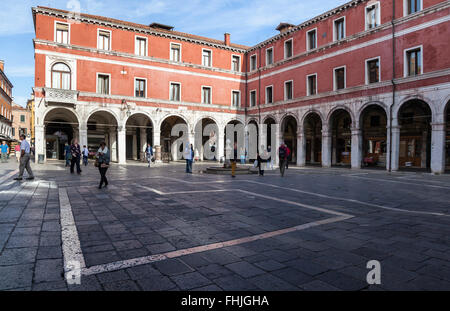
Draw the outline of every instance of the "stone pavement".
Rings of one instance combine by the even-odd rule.
[[[84,169],[81,176],[71,175],[60,162],[34,166],[36,181],[19,183],[11,180],[17,164],[11,161],[0,166],[0,290],[278,290],[450,290],[450,175],[436,176],[419,173],[401,173],[389,174],[383,171],[309,168],[290,168],[284,179],[275,170],[262,177],[254,175],[238,176],[234,181],[228,176],[212,176],[197,173],[204,166],[195,164],[193,176],[184,174],[184,164],[163,165],[149,169],[143,165],[113,166],[108,172],[110,187],[98,191],[99,173],[92,165]],[[64,276],[64,262],[78,260],[82,268],[81,285],[67,285]],[[366,282],[367,264],[371,259],[381,262],[381,285],[370,285]]]

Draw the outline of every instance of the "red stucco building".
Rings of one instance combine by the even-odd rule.
[[[313,164],[350,166],[354,168],[377,166],[392,170],[411,167],[431,169],[434,173],[443,173],[450,165],[450,127],[449,123],[450,75],[449,36],[450,2],[439,0],[381,0],[377,1],[357,0],[345,4],[299,25],[281,23],[277,28],[279,34],[252,47],[232,44],[228,33],[222,41],[179,32],[169,26],[158,24],[142,25],[99,16],[80,14],[44,7],[33,8],[36,37],[34,41],[36,68],[34,93],[35,97],[36,156],[43,155],[47,158],[61,158],[62,144],[74,137],[79,137],[82,144],[94,147],[101,140],[106,140],[112,151],[113,159],[121,163],[142,158],[142,153],[148,143],[157,147],[158,156],[173,158],[171,128],[178,123],[186,123],[193,142],[193,133],[209,124],[217,126],[217,159],[224,155],[225,126],[230,123],[279,125],[278,135],[292,150],[291,161],[301,165]],[[197,151],[202,158],[204,142],[195,141]],[[271,138],[263,138],[260,144],[273,145]]]

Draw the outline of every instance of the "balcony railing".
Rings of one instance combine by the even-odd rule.
[[[74,104],[74,106],[77,102],[78,96],[78,91],[59,89],[48,88],[44,88],[45,95],[45,99],[47,103],[53,103],[70,104]]]

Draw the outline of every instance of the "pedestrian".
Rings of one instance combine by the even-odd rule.
[[[263,159],[261,157],[259,151],[257,154],[257,164],[259,175],[260,176],[264,176],[264,168]]]
[[[192,173],[191,168],[192,154],[191,149],[191,145],[188,143],[187,142],[184,152],[184,156],[186,163],[186,173],[190,174]]]
[[[193,146],[193,144],[190,144],[191,159],[189,164],[190,166],[190,171],[192,174],[192,170],[193,164],[195,160],[195,152]]]
[[[7,163],[8,154],[9,150],[9,146],[7,145],[5,141],[3,141],[1,146],[0,144],[1,155],[1,159],[2,163]]]
[[[20,135],[21,142],[20,146],[21,154],[20,158],[19,175],[18,177],[13,180],[17,180],[21,181],[23,178],[24,169],[26,169],[28,174],[28,176],[27,180],[34,180],[34,175],[31,168],[30,163],[30,154],[31,150],[30,145],[26,139],[26,137],[24,134]]]
[[[81,154],[80,145],[78,144],[78,140],[75,138],[73,138],[71,144],[70,148],[71,158],[71,162],[70,171],[73,175],[75,164],[77,169],[77,174],[81,174],[82,170],[81,172],[80,164]]]
[[[65,167],[66,167],[70,166],[72,157],[70,145],[67,143],[65,143],[64,152],[66,164]]]
[[[16,144],[15,149],[15,156],[18,163],[20,162],[20,152],[21,154],[20,148],[20,144]]]
[[[283,143],[282,143],[279,149],[279,154],[280,172],[282,177],[284,177],[286,167],[287,157],[287,148],[285,144]]]
[[[246,156],[245,151],[243,147],[241,147],[240,152],[240,156],[241,164],[244,165],[245,165],[246,161]]]
[[[108,185],[108,181],[106,177],[106,173],[109,167],[110,163],[110,154],[109,150],[106,146],[106,142],[101,142],[100,146],[96,155],[97,158],[96,162],[96,166],[98,166],[101,177],[100,186],[99,184],[99,189],[102,189],[103,184],[104,184],[106,188]]]
[[[235,174],[236,174],[237,161],[238,155],[237,142],[234,142],[233,155],[232,160],[231,158],[232,177],[233,178],[237,177],[236,176]]]
[[[86,167],[88,164],[89,151],[88,149],[85,144],[83,147],[82,156],[83,154],[83,163]]]
[[[150,169],[152,160],[153,154],[153,147],[149,144],[146,149],[146,157],[148,162],[148,166]]]
[[[285,145],[287,153],[286,165],[286,169],[288,169],[289,165],[289,161],[291,153],[291,152],[290,148],[286,145]]]

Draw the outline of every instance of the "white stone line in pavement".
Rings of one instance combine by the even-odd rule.
[[[74,269],[81,269],[85,267],[85,262],[80,243],[76,226],[67,192],[67,188],[59,188],[59,192],[61,227],[62,246],[64,261],[64,266],[65,276],[69,275]],[[74,266],[74,262],[78,264],[78,267]]]
[[[348,177],[374,181],[378,181],[394,183],[410,185],[418,186],[423,187],[427,187],[443,189],[450,189],[450,186],[442,186],[423,184],[425,183],[420,184],[416,183],[406,182],[395,180],[384,179],[376,178],[372,178],[359,176],[351,175],[343,175],[341,176]]]
[[[0,185],[2,184],[9,179],[19,172],[19,170],[17,169],[15,170],[14,170],[4,176],[0,178]]]
[[[230,190],[213,190],[193,191],[189,191],[169,192],[164,192],[145,186],[139,185],[135,185],[138,187],[155,193],[162,196],[168,195],[185,194],[205,193],[223,192],[230,191]]]
[[[246,182],[263,185],[290,191],[302,193],[323,198],[331,199],[350,202],[373,207],[388,210],[405,213],[410,213],[426,215],[441,216],[446,217],[450,217],[450,215],[442,213],[433,212],[417,211],[413,211],[409,210],[390,207],[385,206],[361,201],[353,199],[347,199],[347,198],[331,196],[317,193],[310,192],[292,188],[284,187],[279,186],[267,183],[262,183],[254,181],[246,181]]]
[[[132,259],[124,260],[111,263],[93,266],[88,268],[84,267],[81,270],[81,274],[86,276],[96,274],[114,271],[164,260],[171,258],[175,258],[190,254],[198,253],[221,248],[238,245],[250,242],[273,237],[322,225],[346,220],[355,217],[352,215],[346,214],[322,208],[267,196],[239,189],[224,189],[220,190],[209,190],[200,192],[214,192],[237,191],[247,194],[264,198],[317,211],[337,216],[330,218],[296,226],[289,228],[273,231],[233,240],[205,245],[181,250],[173,251],[161,254]],[[139,187],[163,195],[181,194],[188,193],[194,193],[189,191],[183,192],[165,193],[149,187],[143,186]],[[198,191],[193,192],[198,193]]]

